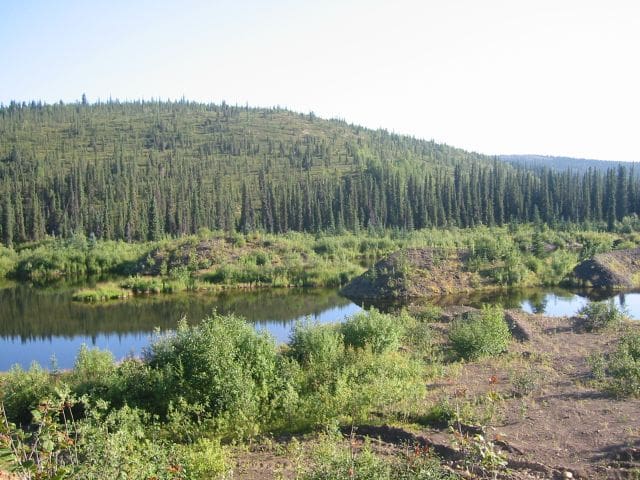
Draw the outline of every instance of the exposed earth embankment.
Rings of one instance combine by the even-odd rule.
[[[465,259],[468,254],[465,250],[450,250],[427,248],[413,248],[395,252],[388,257],[378,262],[365,273],[354,280],[342,289],[342,293],[349,298],[360,300],[401,300],[463,292],[469,292],[483,285],[483,281],[476,273],[467,271],[464,265]]]
[[[574,279],[579,285],[587,287],[606,288],[631,288],[640,286],[640,248],[625,250],[619,250],[611,252],[598,254],[593,257],[582,262],[576,266],[573,272]]]

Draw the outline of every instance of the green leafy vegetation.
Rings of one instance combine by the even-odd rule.
[[[228,235],[223,232],[200,231],[198,235],[137,244],[98,240],[90,241],[80,235],[68,240],[50,239],[14,249],[0,248],[0,265],[4,265],[5,276],[42,284],[63,279],[75,280],[98,275],[124,276],[123,280],[99,283],[93,288],[77,291],[77,300],[94,301],[138,293],[172,293],[184,291],[217,290],[228,288],[293,287],[341,287],[365,270],[363,266],[394,252],[414,248],[440,252],[438,258],[433,258],[434,268],[444,268],[459,251],[464,261],[450,268],[475,276],[473,287],[554,285],[571,282],[571,271],[585,254],[583,250],[594,251],[589,245],[599,245],[597,251],[610,251],[617,248],[636,246],[640,240],[636,233],[613,233],[583,230],[571,224],[556,230],[527,225],[520,226],[433,229],[336,234],[315,234],[292,232],[281,235],[258,233]],[[395,274],[417,275],[407,263],[397,267]],[[389,273],[371,269],[367,275],[374,280]],[[129,290],[119,295],[117,289]],[[548,246],[540,249],[538,243]]]
[[[382,456],[374,452],[368,440],[360,448],[356,448],[352,439],[351,444],[346,444],[337,436],[325,435],[311,454],[312,460],[311,465],[303,466],[301,478],[305,480],[329,480],[343,478],[374,480],[452,480],[460,477],[442,467],[438,459],[429,454],[428,450],[418,446],[411,448],[400,454]]]
[[[418,322],[405,314],[396,317],[373,310],[347,319],[343,325],[298,324],[289,345],[279,348],[269,335],[259,332],[237,316],[214,314],[193,327],[182,321],[175,332],[158,336],[141,359],[129,359],[117,364],[110,352],[81,347],[71,372],[49,372],[34,364],[27,372],[17,367],[0,378],[0,394],[3,450],[15,472],[73,478],[118,477],[124,475],[133,478],[216,478],[229,470],[225,442],[241,442],[269,432],[295,432],[355,422],[364,422],[381,415],[387,418],[405,418],[414,412],[424,395],[425,356],[398,349],[405,340],[404,333]],[[409,473],[410,465],[401,466]]]
[[[258,230],[274,233],[293,231],[332,232],[391,229],[407,230],[451,226],[503,225],[509,222],[598,223],[613,231],[628,217],[638,214],[640,190],[635,169],[624,166],[580,172],[511,165],[493,158],[414,138],[278,109],[263,109],[183,102],[116,102],[69,105],[13,102],[0,110],[0,239],[6,247],[53,236],[70,239],[75,233],[104,240],[145,241],[197,233],[201,228],[245,233]],[[495,273],[508,283],[519,276],[518,265],[510,265],[505,272]]]
[[[501,308],[485,306],[480,314],[470,314],[454,320],[449,333],[449,339],[454,350],[462,358],[472,360],[487,356],[497,355],[506,351],[511,337],[509,328],[504,318],[504,314]]]
[[[578,314],[582,319],[581,325],[588,332],[603,330],[607,328],[612,328],[621,324],[624,319],[626,318],[624,312],[617,308],[613,300],[600,302],[590,302],[581,309]]]
[[[633,396],[640,397],[640,333],[633,331],[625,334],[619,341],[613,352],[606,356],[600,355],[595,355],[590,358],[590,362],[596,379],[604,383],[604,387],[617,396],[624,397]]]
[[[94,302],[121,299],[128,297],[129,293],[113,284],[104,284],[94,287],[96,288],[84,288],[75,292],[72,297],[74,301]]]

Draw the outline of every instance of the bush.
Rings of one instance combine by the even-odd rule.
[[[347,420],[353,422],[363,422],[368,420],[372,412],[383,415],[405,415],[413,412],[424,396],[425,390],[423,375],[424,370],[420,361],[412,358],[408,355],[397,351],[390,351],[383,354],[376,354],[369,350],[349,350],[345,358],[345,366],[340,380],[344,382],[343,403],[338,413],[347,414]]]
[[[616,307],[612,300],[607,302],[590,302],[577,313],[584,318],[582,324],[585,330],[589,332],[595,331],[599,331],[619,325],[625,319],[625,314]]]
[[[135,294],[152,293],[161,293],[163,290],[163,285],[160,279],[154,278],[148,278],[137,276],[131,276],[125,281],[119,285],[123,288],[132,290]]]
[[[259,333],[245,321],[232,315],[225,316],[214,314],[195,327],[181,321],[176,332],[157,339],[145,355],[151,369],[163,372],[167,386],[169,400],[183,399],[189,404],[202,406],[214,417],[219,418],[221,430],[235,430],[227,433],[250,434],[257,433],[262,425],[268,422],[275,407],[271,401],[282,387],[279,382],[277,352],[274,340],[267,333]]]
[[[226,451],[220,444],[219,440],[202,438],[193,444],[179,448],[179,456],[184,469],[185,478],[196,480],[207,480],[224,477],[229,470],[226,459]]]
[[[16,267],[17,259],[17,254],[13,250],[0,245],[0,278],[4,277]]]
[[[37,406],[39,402],[51,396],[55,393],[55,386],[48,371],[41,367],[38,363],[34,362],[27,372],[17,365],[11,368],[2,381],[1,388],[2,393],[0,398],[5,408],[7,419],[12,422],[20,424],[28,424],[31,420],[31,411]]]
[[[106,284],[108,285],[102,285],[95,288],[84,288],[73,293],[72,298],[74,301],[93,302],[105,301],[126,298],[128,293],[114,285]]]
[[[329,368],[333,368],[336,362],[342,358],[344,350],[344,346],[343,335],[336,329],[335,325],[323,325],[315,323],[305,322],[297,322],[292,330],[289,341],[290,355],[300,363],[304,365],[311,363],[324,365]]]
[[[70,379],[74,392],[79,395],[88,394],[98,398],[103,398],[109,391],[113,385],[116,368],[113,355],[110,351],[97,349],[89,349],[84,343],[78,352],[73,370]]]
[[[137,359],[130,358],[125,360],[118,366],[114,376],[112,385],[105,397],[116,407],[121,407],[127,404],[133,407],[141,408],[156,414],[163,415],[168,412],[170,403],[171,373],[166,371],[152,368],[147,364]]]
[[[295,327],[291,337],[289,355],[300,363],[298,386],[298,407],[296,413],[299,428],[330,424],[336,420],[347,421],[364,421],[372,411],[383,412],[391,408],[395,412],[405,412],[413,408],[424,395],[423,369],[421,363],[408,355],[386,347],[374,348],[365,340],[366,349],[345,344],[347,339],[339,331],[340,326],[300,323]]]
[[[386,351],[394,350],[398,348],[400,339],[403,333],[403,326],[399,321],[397,317],[381,313],[374,308],[365,312],[360,312],[347,319],[340,327],[346,345],[358,348],[370,347],[376,353],[382,353]]]
[[[613,393],[619,396],[633,396],[640,397],[640,333],[635,332],[621,339],[616,349],[606,363],[605,373],[611,378],[609,386]]]
[[[80,440],[77,450],[82,462],[77,469],[76,478],[89,479],[98,478],[165,479],[186,478],[176,476],[183,468],[171,445],[159,439],[156,432],[158,427],[147,413],[126,406],[121,409],[108,411],[106,404],[98,402],[97,406],[87,406],[87,418],[79,426]]]
[[[497,355],[507,350],[511,334],[504,318],[504,311],[499,307],[493,307],[485,306],[480,314],[476,314],[456,319],[451,326],[449,333],[449,339],[454,349],[460,357],[469,360],[477,359],[483,357]]]

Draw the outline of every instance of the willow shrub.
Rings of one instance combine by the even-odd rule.
[[[222,431],[242,436],[258,433],[263,425],[268,424],[277,406],[273,404],[288,379],[280,376],[278,371],[279,361],[275,341],[267,333],[259,333],[245,321],[233,315],[219,315],[215,313],[197,326],[189,326],[184,320],[180,322],[176,332],[159,338],[152,344],[146,355],[148,366],[153,370],[163,372],[167,390],[167,398],[171,400],[184,399],[189,405],[201,405],[217,421]]]
[[[483,357],[497,355],[506,351],[511,337],[509,328],[505,320],[502,308],[485,306],[480,313],[456,319],[452,324],[449,333],[449,339],[454,350],[464,359],[473,360]]]
[[[75,393],[79,395],[88,394],[98,398],[103,398],[113,386],[116,369],[113,354],[109,351],[96,348],[90,349],[84,343],[79,350],[75,362],[69,381],[73,387]]]
[[[600,331],[605,329],[614,327],[621,324],[625,317],[624,312],[618,309],[616,305],[611,301],[605,301],[601,302],[591,302],[584,306],[578,313],[583,319],[583,325],[586,331]]]
[[[18,365],[13,366],[0,380],[0,400],[4,405],[6,413],[7,419],[12,422],[20,424],[28,424],[31,420],[31,411],[38,406],[39,402],[55,393],[55,385],[48,371],[41,367],[38,363],[34,362],[26,372]]]
[[[16,267],[17,259],[17,255],[14,250],[5,247],[0,244],[0,279],[8,275]]]
[[[300,365],[298,387],[298,407],[296,413],[297,428],[305,428],[337,422],[367,421],[372,411],[394,415],[409,412],[424,394],[423,368],[421,363],[407,354],[396,350],[402,329],[393,323],[395,318],[373,311],[360,313],[341,325],[327,325],[300,323],[293,330],[290,341],[289,355]],[[374,326],[379,326],[382,331],[376,332]]]
[[[609,389],[616,395],[621,397],[630,396],[640,397],[640,333],[634,332],[622,338],[615,350],[605,362],[605,370],[606,374],[609,378]]]
[[[368,311],[358,313],[349,318],[340,326],[340,330],[344,337],[345,344],[356,348],[363,348],[368,345],[375,353],[381,353],[397,349],[399,345],[403,332],[403,324],[399,321],[398,317],[382,313],[373,308]]]

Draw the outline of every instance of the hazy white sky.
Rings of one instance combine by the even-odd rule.
[[[618,160],[640,160],[640,1],[628,0],[458,0],[196,1],[134,1],[0,0],[0,102],[6,104],[12,100],[75,101],[85,92],[91,102],[98,99],[177,98],[267,106],[278,105],[327,117],[338,117],[373,128],[381,127],[485,153],[532,153]]]

